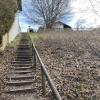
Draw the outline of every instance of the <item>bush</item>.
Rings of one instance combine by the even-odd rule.
[[[13,22],[15,13],[17,10],[17,6],[15,0],[0,0],[0,34],[4,34],[4,33],[8,32]]]

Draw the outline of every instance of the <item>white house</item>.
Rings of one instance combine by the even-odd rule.
[[[64,26],[62,22],[58,21],[59,22],[55,22],[55,23],[52,27],[52,28],[57,29],[64,29]]]
[[[52,29],[59,31],[62,31],[66,29],[72,29],[71,26],[68,25],[60,21],[56,21],[52,27]],[[44,26],[40,26],[42,27],[39,27],[39,32],[43,31],[44,29],[45,31],[45,27]]]
[[[55,23],[52,27],[52,28],[57,29],[63,30],[66,29],[71,29],[71,26],[68,25],[60,21],[59,21],[55,22]]]

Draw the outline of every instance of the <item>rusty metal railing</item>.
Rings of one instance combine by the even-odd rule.
[[[29,36],[31,40],[32,44],[32,48],[34,61],[34,67],[36,70],[37,63],[37,59],[41,67],[41,71],[42,81],[42,91],[44,96],[46,93],[46,87],[45,82],[47,81],[49,86],[53,93],[56,100],[62,100],[62,99],[56,87],[49,74],[44,64],[41,59],[37,50],[33,42],[33,41],[30,36]]]

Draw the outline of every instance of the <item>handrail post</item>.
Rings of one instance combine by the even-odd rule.
[[[36,54],[35,50],[33,50],[34,62],[34,68],[36,71]]]
[[[32,56],[32,58],[34,53],[33,48],[34,50],[33,44],[31,44]]]
[[[41,70],[42,80],[42,93],[45,97],[46,92],[46,88],[45,81],[45,77],[41,66]]]

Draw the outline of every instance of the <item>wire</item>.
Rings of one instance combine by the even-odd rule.
[[[89,0],[90,3],[92,7],[92,11],[90,10],[80,10],[82,9],[79,10],[79,8],[73,8],[75,9],[80,11],[72,11],[71,13],[96,13],[100,18],[100,15],[97,13],[100,13],[100,11],[95,10],[94,6],[91,1],[92,0]],[[99,1],[95,0],[95,1],[100,3]]]
[[[90,3],[92,7],[92,9],[97,16],[100,17],[100,14],[99,16],[98,11],[95,10],[94,6],[91,1],[92,0],[89,0]]]
[[[74,13],[94,13],[94,10],[93,12],[89,12],[85,11],[87,12],[71,12]],[[100,12],[96,11],[98,13],[100,13]]]
[[[99,3],[100,3],[100,1],[94,0]]]

